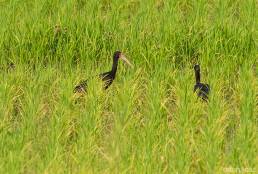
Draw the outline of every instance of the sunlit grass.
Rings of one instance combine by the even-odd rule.
[[[17,1],[13,0],[0,2],[0,140],[0,173],[222,173],[232,169],[236,171],[248,169],[257,172],[258,168],[257,128],[258,78],[257,50],[258,32],[257,2],[253,0],[238,1],[221,0],[205,1],[181,0],[177,1],[151,0],[105,0],[98,2],[93,0],[83,1]],[[115,50],[120,50],[134,63],[134,68],[130,68],[120,62],[116,79],[107,91],[103,91],[101,81],[95,78],[90,79],[87,95],[73,95],[73,88],[80,80],[95,77],[100,73],[110,70],[112,63],[112,55]],[[208,103],[200,101],[193,92],[195,81],[193,67],[196,63],[200,64],[202,81],[211,85],[211,91]]]

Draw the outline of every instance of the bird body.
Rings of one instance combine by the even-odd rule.
[[[102,81],[104,82],[104,89],[107,89],[113,82],[115,78],[115,74],[110,71],[109,72],[103,73],[99,75],[99,78],[103,80]]]
[[[204,100],[206,101],[208,100],[208,96],[210,92],[210,86],[207,84],[201,83],[200,80],[200,67],[199,65],[195,65],[194,68],[195,72],[196,84],[194,86],[194,92],[197,92],[198,97],[200,97]]]
[[[208,84],[198,83],[196,84],[195,84],[194,88],[194,92],[197,92],[198,97],[200,97],[204,100],[207,100],[208,98],[209,93],[210,89],[209,85]]]
[[[113,59],[113,63],[111,71],[110,71],[103,73],[99,74],[99,78],[104,82],[104,89],[107,89],[113,82],[116,76],[117,69],[118,65],[118,61],[120,58],[130,65],[131,67],[132,65],[130,63],[120,51],[116,51],[114,54]],[[79,93],[84,92],[86,92],[87,88],[87,86],[88,80],[84,80],[79,83],[74,89],[74,93],[79,92]]]

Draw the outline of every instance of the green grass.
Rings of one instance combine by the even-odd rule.
[[[103,0],[98,2],[94,0],[82,0],[52,1],[48,0],[28,1],[9,0],[0,2],[0,173],[211,173],[225,173],[231,168],[235,173],[249,169],[254,172],[258,172],[258,118],[258,2],[254,0],[168,0]],[[112,55],[115,50],[122,50],[135,66],[132,70],[120,62],[117,77],[111,87],[106,91],[102,91],[100,82],[93,79],[89,84],[89,94],[79,98],[72,95],[73,88],[79,81],[110,69],[111,65]],[[195,82],[193,68],[194,63],[201,64],[202,80],[210,84],[211,90],[209,103],[202,103],[193,93],[193,87]],[[60,26],[61,30],[57,31],[56,25]],[[16,68],[10,67],[11,62]]]

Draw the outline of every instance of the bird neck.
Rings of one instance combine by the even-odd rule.
[[[118,60],[114,60],[113,63],[111,72],[113,76],[114,75],[115,76],[117,69],[118,64]]]
[[[200,71],[195,71],[196,83],[200,83]]]

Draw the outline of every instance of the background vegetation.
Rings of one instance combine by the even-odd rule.
[[[258,52],[257,46],[258,38],[258,2],[254,0],[105,0],[98,1],[92,0],[50,0],[9,0],[0,2],[0,173],[178,173],[226,173],[228,168],[254,171],[258,171],[258,141],[257,137],[258,125],[257,115],[258,111],[258,66],[257,62]],[[110,69],[111,65],[112,55],[115,50],[122,50],[135,66],[132,70],[120,62],[117,78],[108,91],[102,91],[100,83],[95,79],[90,82],[88,95],[79,97],[72,94],[73,88],[79,81]],[[201,64],[202,80],[210,84],[212,90],[209,103],[200,102],[193,93],[193,87],[195,82],[193,68],[194,63]]]

